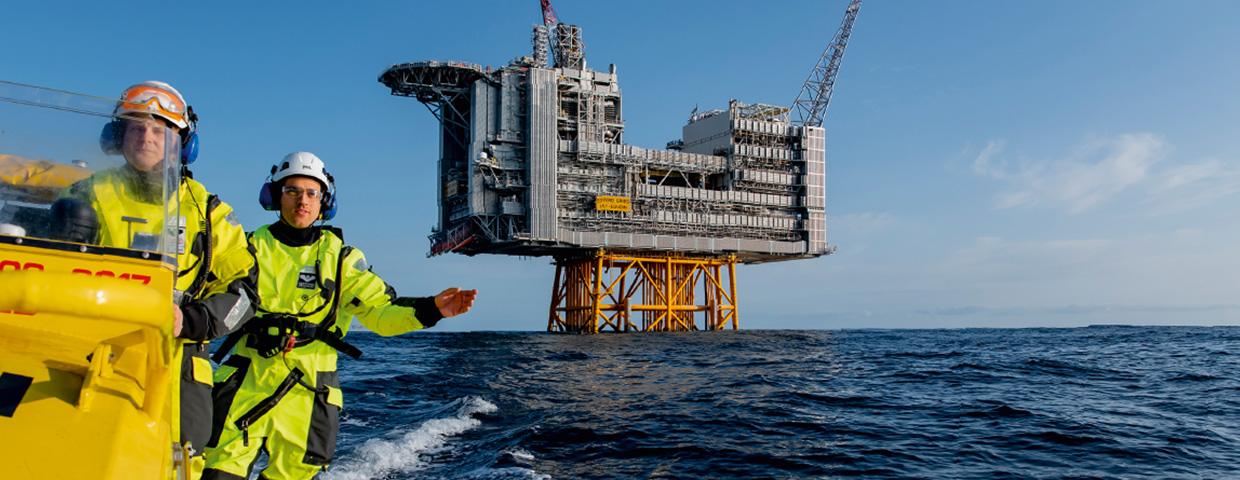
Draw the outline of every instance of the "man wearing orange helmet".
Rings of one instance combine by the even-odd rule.
[[[354,317],[369,330],[387,337],[435,325],[440,319],[468,312],[478,291],[450,288],[433,297],[401,297],[370,268],[362,252],[343,243],[341,230],[314,222],[333,218],[338,204],[333,177],[328,174],[321,159],[308,152],[294,152],[275,165],[260,192],[260,203],[265,209],[280,211],[278,220],[255,231],[248,237],[259,262],[258,293],[263,302],[255,318],[226,340],[217,353],[217,361],[231,351],[216,373],[214,433],[208,446],[205,479],[240,480],[248,478],[261,452],[268,452],[268,464],[258,477],[271,480],[309,479],[327,468],[333,458],[343,399],[336,368],[337,352],[357,358],[362,352],[344,341]]]
[[[231,207],[194,180],[188,166],[197,156],[196,116],[177,90],[164,82],[146,81],[125,89],[113,112],[113,120],[104,128],[99,142],[105,153],[125,156],[125,165],[99,171],[67,188],[60,201],[75,202],[86,215],[95,214],[97,232],[77,231],[82,241],[99,245],[175,254],[179,271],[176,276],[173,309],[174,333],[182,347],[174,354],[180,356],[180,382],[173,382],[174,395],[181,400],[174,417],[173,430],[191,461],[191,476],[196,479],[202,468],[204,447],[210,435],[212,371],[206,343],[234,331],[254,314],[256,262],[246,243],[242,227]],[[177,231],[176,246],[158,245],[161,231]],[[165,205],[179,205],[179,211],[165,211]],[[167,165],[169,157],[174,163],[179,156],[179,165]],[[89,220],[77,225],[92,225]]]

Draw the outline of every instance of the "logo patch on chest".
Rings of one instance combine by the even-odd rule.
[[[178,216],[178,234],[177,241],[178,255],[183,255],[186,251],[186,234],[187,220],[185,216]]]
[[[318,275],[316,269],[312,266],[307,266],[300,271],[298,276],[297,287],[299,289],[315,289],[317,285]]]

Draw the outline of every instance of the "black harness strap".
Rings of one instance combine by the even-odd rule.
[[[344,246],[339,253],[333,296],[330,309],[324,319],[317,323],[305,321],[298,318],[315,314],[323,308],[302,315],[276,314],[253,318],[240,330],[228,335],[212,358],[218,363],[234,348],[242,336],[249,334],[255,339],[253,345],[264,358],[269,358],[280,352],[305,345],[317,340],[356,360],[361,357],[362,351],[343,340],[344,335],[339,328],[333,328],[342,294],[344,258],[352,251],[352,247]],[[277,333],[273,336],[269,331],[274,327]],[[293,338],[292,342],[280,343],[289,338]]]
[[[344,341],[343,336],[338,329],[327,327],[309,322],[299,322],[298,327],[298,339],[294,346],[297,347],[316,341],[321,341],[339,352],[345,354],[357,360],[362,355],[362,351],[356,347]]]
[[[240,330],[234,332],[225,337],[211,358],[215,363],[220,364],[222,363],[224,358],[228,355],[248,329],[249,323],[254,323],[254,321],[258,319],[253,319]]]
[[[293,368],[291,372],[272,394],[263,400],[236,420],[235,425],[243,432],[243,445],[248,447],[248,427],[276,406],[281,399],[297,384],[300,383],[301,377],[305,374],[299,369]]]

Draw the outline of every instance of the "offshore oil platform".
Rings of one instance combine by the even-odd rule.
[[[543,24],[533,28],[533,52],[497,69],[471,63],[430,61],[390,65],[378,78],[394,95],[412,97],[426,106],[440,123],[438,226],[432,230],[430,256],[449,253],[554,257],[556,266],[547,330],[584,333],[604,331],[673,331],[738,328],[735,265],[814,258],[835,252],[825,233],[825,137],[821,124],[861,1],[851,0],[841,25],[791,108],[729,101],[727,109],[692,112],[678,139],[661,150],[636,147],[623,143],[622,97],[613,63],[606,73],[587,68],[580,27],[559,22],[548,0],[541,0]]]

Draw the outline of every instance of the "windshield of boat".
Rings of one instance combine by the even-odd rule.
[[[72,244],[120,248],[177,257],[180,230],[178,198],[181,140],[176,128],[159,118],[144,114],[124,117],[113,116],[119,99],[86,95],[0,80],[0,238],[52,240]]]

